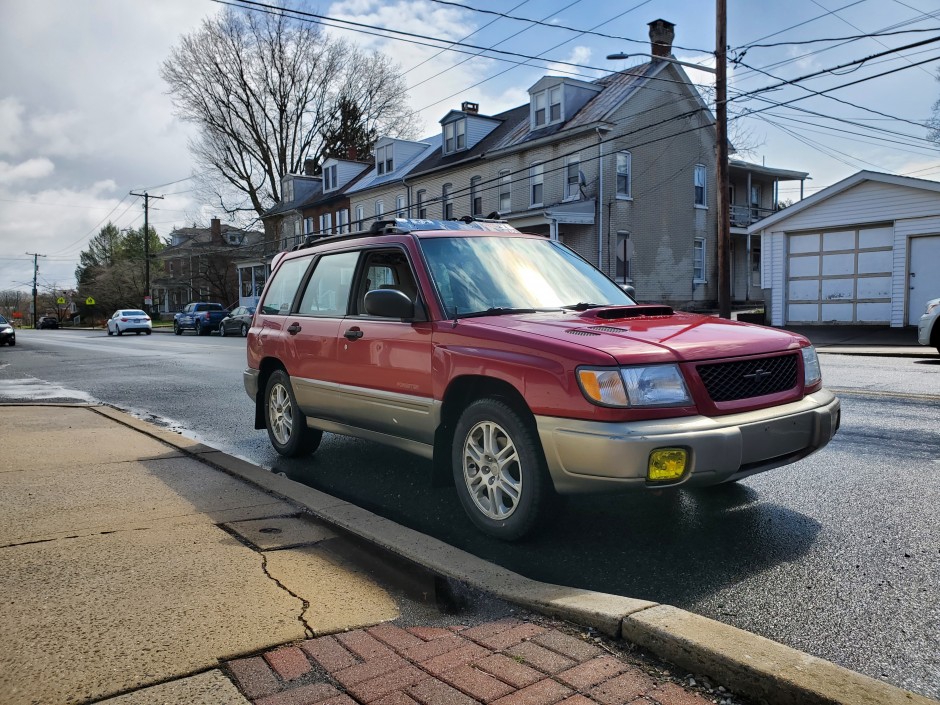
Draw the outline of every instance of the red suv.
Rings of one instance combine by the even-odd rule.
[[[351,435],[395,446],[434,460],[435,470],[451,474],[464,509],[480,530],[507,541],[523,537],[547,517],[556,494],[715,485],[797,461],[827,444],[839,427],[840,403],[822,384],[817,355],[807,339],[788,332],[680,312],[663,305],[638,305],[615,283],[560,242],[520,233],[503,222],[397,220],[377,222],[370,232],[322,239],[277,257],[248,336],[245,387],[255,404],[255,428],[266,428],[273,447],[284,456],[298,456],[316,451],[323,431]]]

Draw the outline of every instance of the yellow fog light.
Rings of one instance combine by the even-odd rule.
[[[657,482],[678,480],[682,476],[686,469],[688,461],[688,451],[680,448],[665,448],[655,450],[650,453],[648,467],[647,477],[649,481]]]

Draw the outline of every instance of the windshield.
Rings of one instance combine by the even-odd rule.
[[[0,325],[8,323],[7,322],[7,320],[2,316],[0,316]]]
[[[635,303],[623,290],[588,263],[563,246],[551,240],[519,237],[439,237],[422,239],[421,244],[435,284],[448,316],[474,315],[486,312],[495,314],[612,305],[631,305]]]

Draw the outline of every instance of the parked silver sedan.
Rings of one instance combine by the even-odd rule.
[[[940,298],[928,300],[925,311],[919,321],[918,328],[918,342],[922,345],[936,347],[940,353]]]
[[[121,309],[114,313],[107,323],[107,334],[110,336],[115,334],[119,336],[126,332],[132,332],[138,335],[142,333],[149,335],[152,333],[152,325],[151,318],[144,311],[135,309]]]

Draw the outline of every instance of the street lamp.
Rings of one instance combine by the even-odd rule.
[[[712,74],[717,74],[717,69],[689,62],[682,61],[669,57],[658,56],[650,54],[640,53],[614,53],[606,56],[607,60],[622,60],[634,57],[644,57],[667,62],[696,69]]]
[[[716,76],[716,190],[718,239],[717,248],[719,317],[731,319],[730,244],[730,204],[727,197],[729,181],[728,167],[726,46],[726,0],[716,0],[716,69],[682,61],[666,56],[638,53],[617,53],[606,56],[610,60],[619,60],[637,56],[641,56],[707,72]]]

